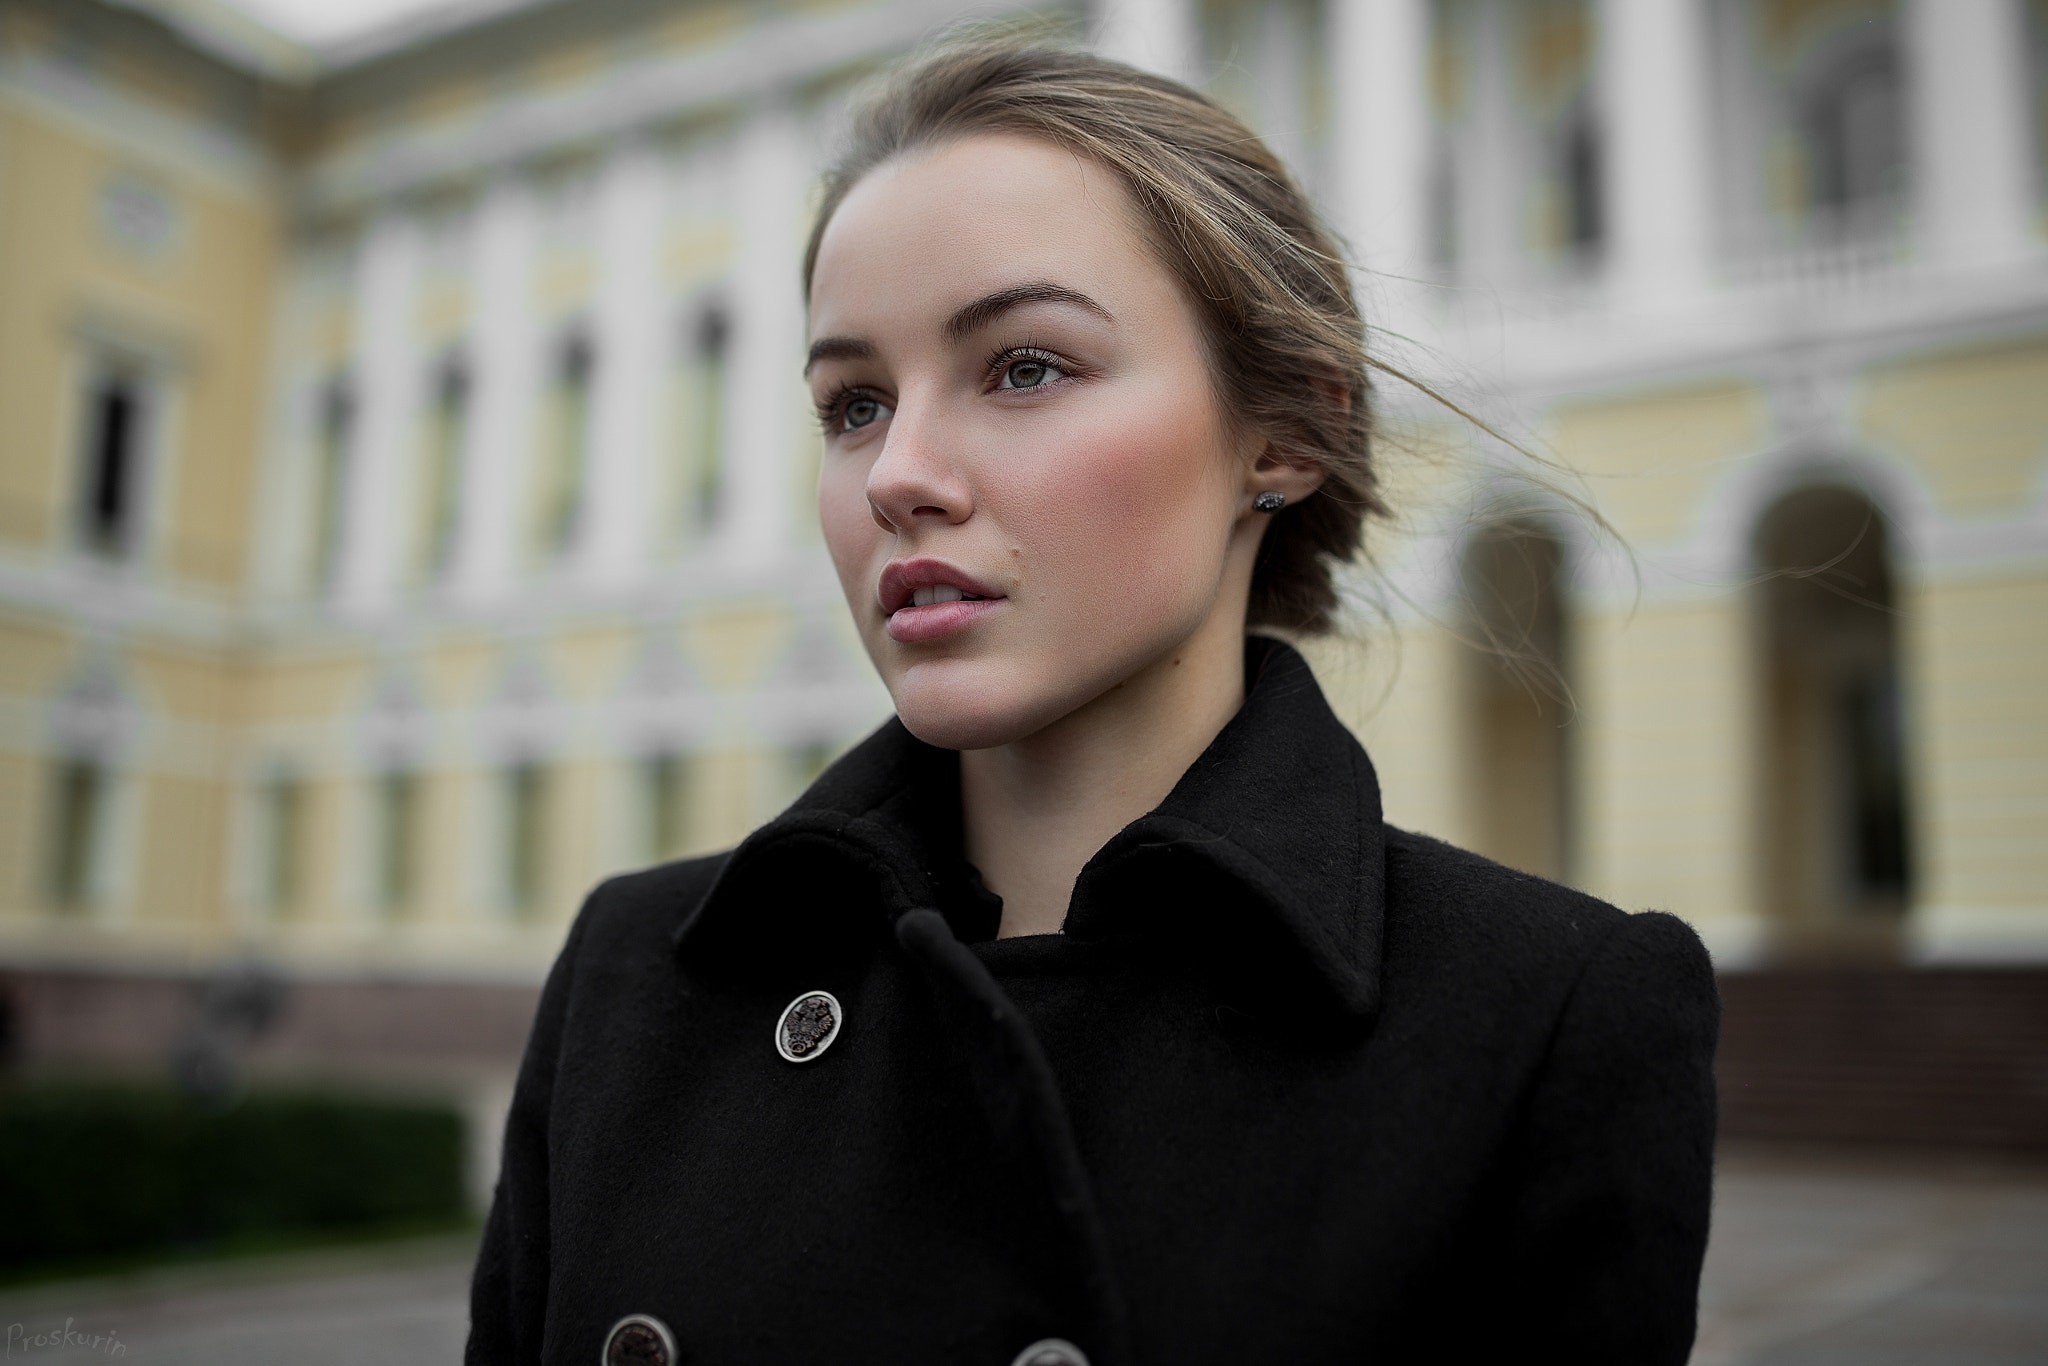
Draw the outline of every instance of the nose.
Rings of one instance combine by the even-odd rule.
[[[973,512],[972,498],[959,464],[949,456],[939,425],[928,411],[919,413],[906,397],[891,418],[881,451],[870,467],[865,489],[872,516],[881,529],[901,533],[922,524],[951,524],[963,521]]]

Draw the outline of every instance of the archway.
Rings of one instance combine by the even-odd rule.
[[[1898,661],[1899,615],[1889,527],[1879,508],[1860,493],[1838,487],[1809,487],[1784,495],[1762,515],[1752,544],[1762,576],[1755,591],[1760,657],[1762,899],[1773,916],[1777,949],[1788,956],[1896,956],[1912,884],[1905,727]]]
[[[1475,850],[1510,866],[1559,881],[1568,880],[1573,868],[1574,810],[1569,613],[1561,582],[1567,559],[1562,542],[1537,519],[1519,516],[1493,525],[1466,547],[1462,567],[1468,648],[1462,679],[1465,746],[1463,785]]]

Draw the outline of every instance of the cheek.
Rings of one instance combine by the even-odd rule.
[[[1226,460],[1213,419],[1202,402],[1163,398],[1136,410],[1122,404],[1113,418],[1091,417],[1060,450],[1033,508],[1040,524],[1031,540],[1053,556],[1037,568],[1057,581],[1067,602],[1121,621],[1166,610],[1217,581],[1227,536],[1229,494],[1223,476]]]
[[[849,461],[834,462],[831,453],[827,451],[819,482],[819,511],[821,531],[842,584],[851,599],[855,586],[866,582],[866,573],[881,531],[875,523],[866,500],[865,467]]]

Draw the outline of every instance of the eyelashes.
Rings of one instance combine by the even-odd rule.
[[[1052,352],[1028,345],[999,347],[986,359],[984,381],[1002,392],[1027,393],[1052,388],[1079,375],[1079,367]],[[826,436],[849,434],[875,422],[891,407],[881,394],[865,386],[842,383],[813,405],[819,422]],[[1000,384],[1003,378],[1015,379],[1011,371],[1031,366],[1056,375],[1031,384]],[[850,427],[845,424],[867,408],[879,410]]]
[[[815,403],[815,410],[822,429],[829,437],[850,430],[843,425],[849,409],[860,403],[867,403],[879,408],[887,406],[871,390],[842,383],[824,399]]]

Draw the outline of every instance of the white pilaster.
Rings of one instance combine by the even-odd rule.
[[[412,317],[423,246],[417,222],[400,210],[386,210],[369,223],[358,265],[358,318],[354,362],[356,411],[338,580],[340,602],[360,610],[388,600],[399,579],[415,490],[412,477],[422,383],[421,362]]]
[[[801,376],[804,323],[798,272],[807,165],[796,111],[776,101],[756,110],[739,134],[734,207],[739,243],[733,281],[734,315],[725,412],[729,415],[722,458],[727,497],[720,523],[721,561],[735,567],[772,565],[787,549],[793,524],[795,424],[805,398]]]
[[[1709,122],[1708,28],[1704,0],[1599,0],[1597,11],[1598,50],[1596,72],[1601,137],[1605,148],[1605,214],[1609,236],[1609,286],[1616,304],[1628,311],[1661,311],[1695,299],[1708,284],[1715,208]]]
[[[1964,268],[2001,264],[2032,249],[2033,171],[2029,133],[2026,19],[2018,0],[1906,0],[1902,28],[1911,137],[1911,175],[1920,252],[1939,267]]]
[[[597,220],[598,274],[594,315],[596,364],[593,400],[588,533],[583,539],[584,569],[588,582],[612,587],[630,583],[647,561],[659,503],[652,493],[661,370],[668,340],[659,250],[662,216],[661,166],[646,144],[633,140],[615,151],[604,169],[598,191]]]
[[[470,353],[472,367],[471,408],[463,461],[461,502],[451,584],[457,596],[472,602],[500,598],[510,593],[519,562],[524,487],[529,468],[539,364],[532,277],[538,216],[530,186],[510,173],[487,188],[477,213],[473,263]]]
[[[1430,33],[1429,0],[1338,0],[1329,7],[1329,39],[1335,107],[1330,149],[1331,189],[1339,230],[1348,238],[1360,265],[1377,276],[1366,294],[1399,313],[1407,308],[1411,293],[1399,282],[1424,279],[1430,268],[1429,230],[1432,112],[1428,82]]]
[[[1096,24],[1097,48],[1103,55],[1185,82],[1197,83],[1201,46],[1199,26],[1193,0],[1101,0]]]

